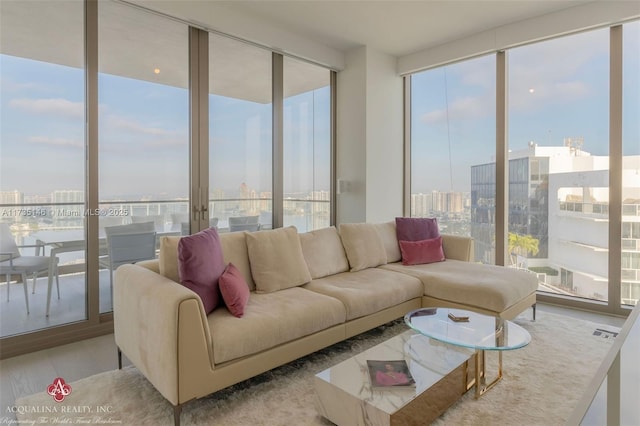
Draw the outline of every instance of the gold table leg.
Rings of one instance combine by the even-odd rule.
[[[502,378],[502,351],[498,351],[498,372],[497,376],[494,380],[487,384],[486,379],[486,358],[484,350],[476,350],[475,357],[475,398],[477,399],[486,392],[495,386]]]

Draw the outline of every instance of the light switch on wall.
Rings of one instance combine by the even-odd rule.
[[[351,184],[350,181],[348,181],[344,179],[338,179],[337,182],[337,194],[340,194],[345,193],[350,191]]]

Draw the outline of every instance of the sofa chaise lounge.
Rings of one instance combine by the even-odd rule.
[[[511,319],[532,305],[535,309],[537,280],[534,274],[503,267],[471,263],[473,252],[473,239],[443,234],[442,245],[446,260],[442,262],[409,266],[402,265],[395,222],[376,224],[343,224],[337,229],[333,227],[298,234],[294,227],[254,232],[221,233],[219,237],[225,263],[232,263],[240,270],[251,292],[242,318],[238,318],[221,306],[206,316],[201,298],[179,282],[177,249],[180,237],[163,237],[159,259],[121,266],[116,272],[114,287],[114,330],[120,365],[122,352],[174,407],[174,423],[178,426],[183,403],[202,397],[400,317],[414,309],[430,306],[457,307]],[[288,282],[290,263],[308,271],[308,281],[301,284]],[[301,253],[302,265],[294,254]]]

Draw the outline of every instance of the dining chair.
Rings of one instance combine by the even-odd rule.
[[[109,227],[105,227],[105,231],[107,243],[107,255],[99,258],[99,264],[101,267],[108,268],[110,272],[110,282],[111,290],[113,287],[113,271],[122,265],[156,258],[156,234],[154,222],[150,222],[136,223]]]
[[[217,228],[218,222],[219,222],[219,218],[217,217],[211,217],[209,221],[209,227],[212,227]]]
[[[246,231],[257,231],[260,229],[259,218],[259,215],[253,216],[228,217],[229,228],[229,232]]]
[[[260,228],[261,230],[272,229],[272,212],[270,211],[261,211],[259,217]]]
[[[8,224],[2,223],[0,226],[0,275],[5,275],[7,284],[7,301],[10,301],[10,284],[12,275],[20,275],[23,284],[27,314],[29,314],[29,306],[27,276],[33,275],[33,287],[35,291],[35,284],[38,274],[42,272],[49,272],[51,258],[43,255],[39,255],[42,246],[38,244],[34,245],[17,245],[12,235]],[[36,247],[36,256],[26,256],[21,254],[20,249],[28,247]],[[58,298],[60,297],[59,288],[59,278],[56,264],[54,271],[55,275],[58,294]]]
[[[173,231],[180,231],[182,235],[189,235],[189,217],[188,213],[174,213],[170,215],[172,224],[171,229]]]
[[[156,231],[160,231],[164,230],[165,222],[165,215],[135,215],[131,217],[131,222],[135,223],[154,222]]]

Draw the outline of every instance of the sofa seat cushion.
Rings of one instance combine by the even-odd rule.
[[[226,309],[215,310],[207,317],[212,339],[214,362],[217,364],[257,353],[345,322],[346,317],[345,308],[339,300],[298,287],[294,287],[270,293],[252,293],[244,310],[244,316],[240,318],[235,317]]]
[[[405,266],[400,263],[389,264],[379,267],[388,270],[402,272],[418,278],[424,283],[424,295],[435,298],[453,302],[482,308],[499,313],[536,291],[538,287],[537,276],[533,274],[505,267],[467,262],[448,259],[443,262],[417,265]]]
[[[311,281],[302,288],[339,299],[344,305],[346,309],[346,319],[350,320],[368,315],[413,299],[423,297],[423,286],[419,279],[410,276],[381,269],[370,268],[356,272],[347,272]]]

